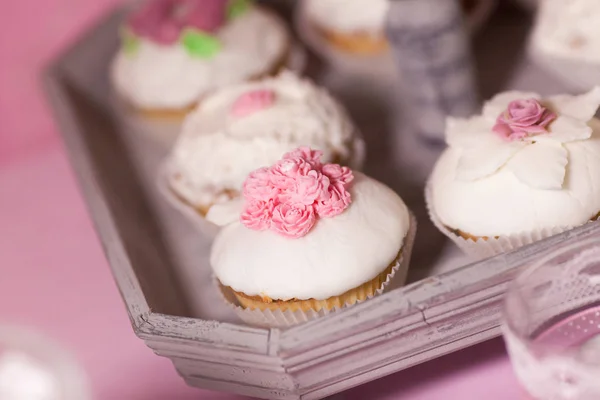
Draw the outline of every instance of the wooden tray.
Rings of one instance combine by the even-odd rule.
[[[159,355],[169,358],[189,385],[273,399],[319,399],[499,335],[500,303],[507,284],[518,268],[533,261],[550,250],[594,235],[600,238],[600,225],[593,223],[513,252],[437,275],[438,268],[423,269],[418,256],[411,267],[413,283],[347,310],[286,330],[256,328],[241,324],[221,302],[210,284],[210,269],[207,263],[209,244],[183,217],[169,207],[157,193],[153,176],[158,162],[164,155],[174,127],[164,126],[157,135],[147,134],[143,121],[122,117],[113,107],[107,76],[108,64],[118,45],[117,30],[123,12],[115,11],[64,53],[47,69],[44,80],[47,93],[62,131],[69,156],[128,312],[135,333]],[[504,80],[504,87],[538,90],[543,93],[561,90],[526,62],[515,69],[512,79]],[[433,239],[420,232],[422,244],[432,243],[429,253],[434,252]],[[500,24],[495,41],[501,41],[508,25]]]

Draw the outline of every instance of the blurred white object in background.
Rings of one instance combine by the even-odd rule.
[[[533,60],[541,67],[577,91],[586,90],[600,83],[600,0],[545,0],[540,2],[535,24],[529,46],[529,52]]]
[[[27,355],[17,351],[9,350],[0,356],[0,399],[29,399],[52,400],[59,399],[60,392],[59,383],[54,375],[41,365],[38,361]]]
[[[36,333],[16,327],[0,326],[0,400],[85,400],[89,399],[86,380],[82,371],[64,350],[46,338]]]

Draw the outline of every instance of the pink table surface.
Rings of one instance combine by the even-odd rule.
[[[40,68],[63,46],[117,0],[8,0],[3,2],[0,17],[0,263],[0,323],[19,324],[33,328],[61,343],[73,353],[88,374],[94,399],[152,400],[169,399],[196,399],[235,400],[243,397],[188,388],[178,376],[169,361],[153,354],[133,333],[120,298],[61,147],[56,128],[39,89],[37,78]],[[392,400],[469,399],[518,399],[518,387],[507,359],[502,341],[497,339],[387,377],[346,392],[344,399]]]

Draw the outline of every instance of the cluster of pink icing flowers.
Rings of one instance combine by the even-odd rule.
[[[320,160],[322,153],[307,147],[301,147],[287,154],[273,166],[259,169],[251,173],[244,183],[243,192],[245,203],[241,216],[241,222],[247,227],[254,230],[271,230],[290,238],[298,238],[307,234],[319,218],[333,217],[342,213],[351,204],[351,196],[347,189],[353,178],[353,173],[349,168],[334,164],[321,164]]]
[[[545,107],[537,99],[521,99],[510,102],[506,110],[498,116],[495,124],[492,130],[501,137],[509,141],[517,140],[536,135],[549,132],[547,130],[548,125],[557,118],[557,114]]]

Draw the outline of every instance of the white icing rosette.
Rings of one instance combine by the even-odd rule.
[[[600,103],[600,86],[581,96],[559,95],[542,99],[535,93],[513,91],[499,94],[484,105],[482,114],[466,119],[448,118],[446,137],[449,147],[440,157],[429,179],[426,190],[426,199],[431,218],[435,225],[464,251],[477,258],[483,258],[506,252],[567,230],[593,220],[600,210],[600,121],[593,118]]]
[[[388,187],[362,174],[336,164],[321,164],[319,152],[303,147],[287,154],[272,166],[255,170],[244,183],[243,198],[212,206],[207,215],[207,219],[222,227],[213,243],[210,260],[217,284],[223,298],[244,321],[254,325],[284,327],[322,316],[373,297],[405,282],[416,226],[415,220],[402,200]]]
[[[239,195],[243,182],[251,171],[276,161],[284,154],[300,146],[309,145],[323,152],[325,161],[336,161],[360,169],[363,163],[365,151],[362,137],[342,106],[323,89],[289,71],[284,71],[279,76],[233,86],[221,90],[206,98],[185,120],[180,135],[160,169],[157,183],[168,201],[190,218],[206,233],[217,232],[198,210],[205,210],[215,204],[224,202]]]

